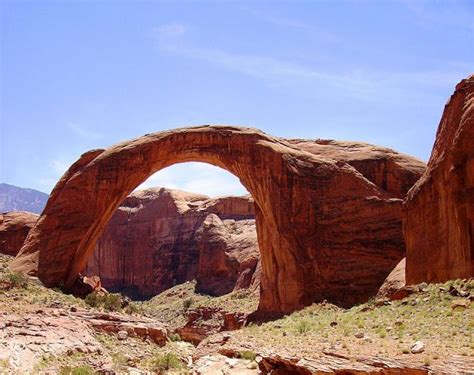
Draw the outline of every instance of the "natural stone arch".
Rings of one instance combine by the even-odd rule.
[[[231,127],[203,126],[154,133],[101,150],[93,150],[86,153],[68,170],[55,187],[42,215],[30,233],[20,253],[10,268],[37,275],[48,286],[70,287],[85,265],[94,248],[95,243],[113,213],[124,198],[152,174],[173,164],[191,161],[206,162],[222,168],[237,176],[253,197],[256,205],[257,231],[262,263],[261,293],[259,310],[266,313],[288,312],[323,299],[345,305],[359,302],[373,294],[393,267],[404,256],[404,245],[401,233],[401,200],[393,198],[347,163],[301,150],[286,141],[265,134],[255,129]]]

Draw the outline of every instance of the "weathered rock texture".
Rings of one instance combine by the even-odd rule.
[[[149,340],[160,346],[164,346],[168,338],[168,330],[166,326],[151,319],[135,317],[124,315],[92,312],[81,309],[75,312],[71,312],[62,308],[51,309],[46,308],[20,315],[0,314],[0,361],[4,361],[7,372],[1,373],[16,373],[23,374],[38,373],[33,369],[45,354],[59,357],[73,354],[77,352],[86,354],[103,353],[103,347],[93,334],[97,332],[115,335],[120,331],[127,332],[128,337],[136,337]]]
[[[375,294],[387,275],[406,253],[401,230],[402,203],[398,194],[367,176],[344,160],[348,154],[359,153],[360,161],[365,157],[378,163],[385,164],[393,152],[388,150],[373,155],[370,145],[360,149],[341,148],[340,152],[329,155],[308,152],[289,142],[265,134],[255,129],[233,127],[203,126],[159,132],[119,144],[105,150],[93,150],[86,153],[68,170],[55,187],[42,215],[30,233],[20,253],[11,265],[12,269],[38,275],[47,286],[55,286],[63,282],[66,287],[72,285],[94,251],[95,244],[115,211],[124,198],[152,174],[172,164],[189,161],[202,161],[221,167],[237,176],[255,200],[257,231],[262,267],[259,310],[265,314],[287,312],[324,299],[342,305],[348,305],[362,301]],[[415,166],[406,172],[412,181],[423,172],[423,164],[415,159],[397,154],[405,163],[391,163],[392,169],[407,169],[406,164]]]
[[[427,170],[408,194],[405,209],[404,232],[407,245],[406,284],[414,284],[422,282],[442,282],[450,279],[474,277],[474,75],[458,83],[454,93],[446,105],[439,125],[433,150],[429,161]]]
[[[258,283],[258,275],[254,275],[259,257],[255,225],[253,199],[249,197],[227,197],[212,199],[206,196],[161,188],[153,188],[135,192],[126,198],[114,214],[100,238],[85,271],[86,275],[99,275],[103,285],[107,290],[124,292],[132,297],[143,298],[155,295],[177,284],[196,279],[198,291],[213,295],[220,295]]]
[[[406,258],[403,258],[392,271],[388,276],[380,288],[377,294],[377,298],[386,298],[390,299],[400,290],[406,285],[405,275],[406,271]]]
[[[10,212],[0,213],[0,253],[13,256],[16,256],[20,250],[30,230],[35,224],[39,216],[33,213],[20,211],[18,212]]]

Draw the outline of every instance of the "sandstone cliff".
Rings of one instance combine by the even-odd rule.
[[[407,246],[406,269],[406,284],[414,284],[422,282],[439,282],[459,278],[466,278],[474,276],[474,75],[458,83],[454,93],[446,105],[436,135],[436,139],[426,172],[409,192],[405,206],[404,231]]]
[[[96,249],[87,266],[86,275],[100,275],[103,287],[113,291],[119,290],[134,297],[143,298],[157,294],[175,285],[194,279],[198,280],[198,290],[213,295],[221,295],[236,289],[250,287],[259,257],[255,226],[253,200],[248,197],[227,197],[211,199],[207,196],[162,188],[153,188],[134,192],[124,200],[111,219],[97,243]]]
[[[23,244],[30,230],[35,224],[39,216],[33,213],[20,211],[18,212],[10,212],[0,213],[0,253],[8,255],[16,256]]]

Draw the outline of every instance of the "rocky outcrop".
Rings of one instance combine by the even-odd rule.
[[[13,256],[16,256],[20,250],[30,230],[35,224],[39,216],[32,213],[19,211],[21,212],[10,212],[0,213],[0,253]]]
[[[197,345],[207,337],[222,331],[230,331],[240,329],[246,322],[247,314],[239,312],[233,313],[224,311],[219,308],[205,307],[201,307],[187,312],[187,321],[185,325],[177,329],[176,331],[184,341],[187,341]]]
[[[375,183],[345,160],[344,152],[328,155],[309,152],[287,141],[270,136],[256,129],[220,126],[202,126],[154,133],[101,150],[89,151],[71,166],[55,187],[42,216],[30,233],[20,253],[11,265],[11,269],[37,275],[48,287],[64,283],[66,288],[72,285],[94,251],[94,246],[116,209],[126,196],[151,175],[157,171],[173,164],[189,161],[201,161],[223,168],[237,176],[255,200],[257,234],[261,257],[261,282],[259,311],[267,315],[291,311],[324,299],[340,305],[350,305],[362,301],[375,294],[385,278],[406,253],[401,230],[401,202],[399,194],[384,186],[384,179]],[[410,182],[418,177],[424,165],[412,158],[397,154],[399,158],[407,159],[408,164],[419,164],[418,170],[408,170],[400,175],[410,175]],[[372,160],[370,146],[362,151],[354,150],[354,154],[360,154],[360,164],[365,156]],[[394,170],[403,170],[405,165],[398,163],[389,163]],[[385,163],[390,153],[383,158],[376,158],[375,163]],[[409,182],[401,182],[399,186],[406,186]]]
[[[103,347],[96,337],[95,332],[118,336],[119,332],[129,337],[135,337],[152,342],[160,346],[165,346],[168,336],[168,330],[166,326],[151,319],[134,317],[121,314],[99,313],[76,308],[74,312],[61,308],[45,308],[20,315],[0,314],[0,359],[10,373],[35,373],[34,367],[45,356],[64,356],[76,353],[91,354],[103,354]]]
[[[450,279],[474,277],[474,75],[458,83],[454,93],[446,105],[439,125],[433,150],[426,171],[408,194],[404,212],[404,232],[407,245],[406,282],[412,284],[423,282],[442,282]]]
[[[424,163],[417,159],[397,152],[388,148],[377,146],[362,142],[346,141],[340,141],[320,139],[313,140],[293,139],[288,139],[289,142],[306,151],[322,157],[329,157],[339,161],[347,163],[353,167],[367,179],[394,197],[400,198],[404,198],[409,190],[415,183],[424,171],[426,167]]]
[[[383,299],[384,298],[390,299],[400,290],[405,286],[406,258],[403,258],[392,271],[388,276],[380,288],[377,294],[377,298]]]
[[[133,193],[125,199],[112,217],[100,239],[85,271],[87,275],[100,275],[102,285],[108,290],[121,292],[136,298],[146,298],[157,294],[177,284],[196,279],[198,280],[198,291],[213,295],[221,295],[237,289],[250,287],[251,283],[258,284],[258,279],[255,271],[259,256],[255,226],[253,200],[249,197],[227,197],[212,199],[207,196],[162,188],[153,188]]]
[[[198,267],[196,291],[215,296],[226,294],[234,290],[251,287],[254,289],[258,287],[260,279],[260,270],[257,266],[259,259],[255,220],[235,220],[229,219],[222,221],[216,214],[209,214],[196,233],[196,243],[199,250],[199,263]]]

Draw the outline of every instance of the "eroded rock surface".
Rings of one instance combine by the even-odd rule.
[[[380,288],[377,294],[377,298],[386,298],[390,299],[400,290],[406,285],[405,275],[406,269],[406,260],[407,259],[403,258],[392,271],[386,279]]]
[[[7,255],[16,256],[20,250],[30,230],[35,224],[39,216],[39,215],[33,213],[22,211],[10,212],[0,213],[0,253]]]
[[[207,196],[162,188],[152,188],[141,191],[137,191],[128,196],[114,214],[99,240],[85,271],[86,275],[99,275],[104,288],[113,291],[120,291],[133,297],[144,298],[155,295],[177,284],[196,279],[198,280],[197,291],[217,296],[239,289],[258,284],[258,276],[255,272],[259,256],[255,225],[253,200],[249,197],[225,197],[212,199]]]
[[[60,308],[43,308],[43,309],[17,315],[0,315],[0,360],[4,362],[7,368],[21,373],[30,373],[43,356],[59,356],[77,353],[101,353],[103,349],[102,344],[97,341],[94,333],[98,332],[116,335],[120,332],[126,332],[131,337],[136,337],[149,340],[157,345],[164,346],[167,340],[168,331],[165,325],[142,317],[138,318],[119,314],[115,314],[92,312],[80,309],[73,312]]]
[[[474,277],[474,75],[458,83],[454,93],[446,105],[439,125],[433,150],[426,171],[408,194],[405,208],[404,231],[407,245],[406,276],[408,285],[423,282],[442,282],[450,279]]]
[[[237,176],[255,200],[258,244],[261,252],[261,283],[259,311],[267,315],[291,311],[324,299],[342,305],[349,305],[363,301],[375,294],[385,278],[406,253],[401,230],[401,215],[402,203],[398,189],[385,187],[383,181],[374,183],[345,159],[344,152],[331,154],[309,152],[287,141],[270,136],[256,129],[220,126],[203,126],[159,132],[119,144],[105,150],[93,150],[83,155],[65,174],[54,189],[42,216],[30,233],[21,252],[12,264],[12,269],[38,275],[47,286],[54,286],[64,282],[66,287],[71,286],[80,272],[84,269],[97,241],[116,209],[126,196],[153,173],[172,164],[189,161],[206,162],[223,168]],[[400,174],[414,181],[420,174],[424,164],[411,157],[395,154],[410,164],[418,164],[420,168]],[[353,153],[372,160],[372,152],[380,152],[367,146],[362,153],[356,150]],[[375,163],[385,164],[390,152],[383,158],[377,157]],[[394,163],[394,168],[404,170],[403,163]],[[410,183],[402,180],[399,185],[404,186]]]

